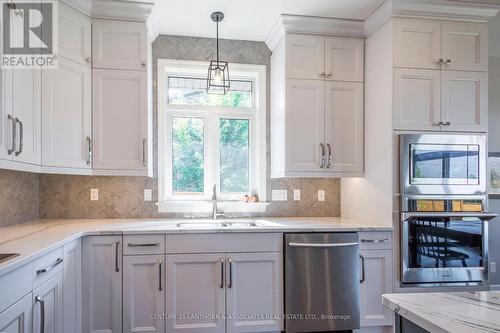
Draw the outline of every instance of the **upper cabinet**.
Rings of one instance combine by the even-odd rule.
[[[488,50],[486,25],[478,23],[444,23],[428,20],[404,19],[396,19],[394,23],[394,36],[395,40],[394,51],[395,67],[403,67],[427,69],[438,69],[472,71],[487,71],[487,58]]]
[[[59,33],[59,46],[58,44],[59,56],[63,57],[81,64],[84,64],[90,67],[92,54],[91,53],[91,18],[61,2],[59,5],[59,19],[58,23]]]
[[[335,38],[327,38],[325,41],[325,80],[344,81],[353,81],[362,82],[364,78],[364,41],[359,39]]]
[[[92,39],[93,45],[93,68],[134,70],[145,71],[147,63],[147,31],[146,24],[137,22],[133,22],[93,19],[93,35]]]
[[[319,37],[303,35],[287,35],[286,40],[287,47],[286,50],[286,78],[307,79],[320,79],[324,77],[325,71],[325,59],[324,55],[325,45],[323,37]]]

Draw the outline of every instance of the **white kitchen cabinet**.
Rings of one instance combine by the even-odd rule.
[[[81,303],[82,299],[81,280],[82,275],[81,264],[81,243],[80,238],[70,243],[64,245],[63,250],[63,288],[62,292],[63,316],[63,332],[80,333],[81,331]]]
[[[62,273],[60,270],[59,272],[33,291],[32,295],[33,297],[33,333],[63,333],[63,301],[62,296],[63,280]]]
[[[156,314],[160,315],[165,313],[165,268],[163,255],[136,255],[132,256],[124,256],[123,261],[123,333],[146,332],[164,333],[164,318],[160,316],[159,318],[152,318],[149,316]]]
[[[443,130],[450,131],[464,131],[487,132],[488,100],[488,82],[487,73],[483,72],[442,71],[441,72],[441,119],[447,125],[443,127]]]
[[[283,311],[283,272],[282,253],[227,253],[226,258],[226,285],[227,333],[266,332],[279,332],[283,330],[283,321],[279,318]],[[262,318],[252,319],[252,316],[262,316]]]
[[[63,2],[59,3],[59,11],[58,15],[59,19],[58,24],[59,33],[58,48],[59,56],[86,66],[90,68],[91,60],[91,19],[86,15],[72,8]],[[59,58],[59,66],[61,63],[61,58]]]
[[[487,35],[487,29],[485,24],[475,23],[442,23],[442,44],[441,49],[442,57],[445,61],[449,61],[449,64],[445,65],[444,68],[450,70],[487,71],[488,52]]]
[[[122,333],[122,236],[92,236],[83,238],[82,253],[82,270],[84,273],[82,277],[82,316],[82,330],[86,333]]]
[[[92,46],[93,58],[92,67],[104,69],[118,69],[146,71],[147,65],[147,29],[145,23],[99,19],[94,19],[92,22]]]
[[[325,72],[325,42],[324,37],[304,35],[296,35],[290,34],[286,36],[286,78],[295,79],[323,79]]]
[[[91,169],[91,139],[92,135],[91,120],[92,104],[91,91],[91,69],[87,65],[60,57],[57,69],[44,70],[42,76],[42,149],[42,166],[82,169]]]
[[[325,153],[326,173],[338,174],[341,173],[363,173],[363,83],[339,82],[325,82],[325,117],[324,126],[326,151]]]
[[[364,79],[364,41],[360,39],[336,38],[325,38],[325,80],[344,81],[355,81],[362,82]]]
[[[30,293],[13,305],[1,313],[0,314],[0,332],[5,333],[31,333],[32,307],[32,294]]]
[[[11,160],[14,149],[13,144],[13,130],[14,122],[12,112],[12,98],[7,97],[12,95],[12,69],[0,69],[1,78],[0,82],[1,88],[0,103],[0,159]]]
[[[180,254],[180,255],[166,255],[167,285],[166,295],[167,295],[166,307],[173,318],[166,318],[166,332],[210,333],[225,333],[225,322],[224,318],[225,308],[224,263],[225,259],[224,254]],[[201,317],[195,317],[199,313]]]
[[[97,170],[114,170],[114,174],[120,171],[125,175],[128,170],[131,175],[147,175],[148,165],[148,121],[147,98],[147,72],[93,69],[93,133],[94,137],[93,148],[93,167]]]

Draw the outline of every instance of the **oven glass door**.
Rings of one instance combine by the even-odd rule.
[[[412,143],[410,146],[410,184],[419,185],[479,185],[479,180],[480,161],[479,156],[479,145],[473,144],[428,144]]]

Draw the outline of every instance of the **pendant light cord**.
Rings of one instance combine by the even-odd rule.
[[[219,22],[217,20],[216,25],[216,52],[217,66],[219,66],[219,43],[218,26]]]

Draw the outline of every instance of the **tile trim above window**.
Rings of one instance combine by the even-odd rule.
[[[175,197],[171,194],[172,184],[167,185],[171,178],[172,167],[168,167],[169,158],[166,153],[169,149],[168,126],[168,118],[186,109],[186,115],[190,114],[189,110],[199,112],[196,107],[181,105],[168,105],[168,76],[205,77],[209,62],[188,61],[164,59],[158,59],[157,63],[158,115],[158,208],[160,213],[193,213],[210,212],[212,208],[211,197],[211,190],[205,189],[199,200],[191,196],[184,198]],[[262,65],[230,64],[231,70],[231,77],[237,79],[251,79],[254,84],[254,97],[253,102],[254,106],[251,110],[243,108],[240,112],[243,118],[252,117],[250,134],[255,138],[251,141],[252,146],[250,150],[251,165],[250,186],[251,194],[257,194],[260,202],[254,203],[241,202],[239,196],[221,198],[220,207],[222,211],[242,213],[264,212],[268,204],[266,196],[266,168],[267,164],[266,155],[267,138],[266,131],[266,66]],[[210,107],[221,112],[228,112],[228,117],[238,118],[234,111],[226,110],[222,107]],[[204,180],[205,187],[215,182],[212,175]]]

